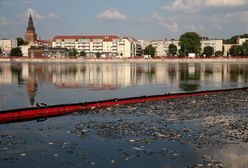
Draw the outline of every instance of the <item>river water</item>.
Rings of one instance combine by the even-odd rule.
[[[240,87],[247,86],[248,78],[248,68],[247,64],[222,63],[76,63],[0,63],[0,110],[4,110],[34,106],[37,103],[45,103],[49,105],[57,104],[85,102],[102,100],[116,98],[120,98],[169,93],[173,93],[193,91]]]
[[[77,168],[86,167],[110,168],[108,167],[132,168],[141,167],[145,168],[200,167],[248,167],[247,143],[244,134],[247,129],[246,96],[246,92],[234,94],[208,96],[156,102],[150,102],[121,106],[117,106],[101,109],[93,109],[64,116],[45,119],[5,124],[0,124],[0,162],[1,168],[52,167]],[[17,108],[30,107],[42,102],[49,105],[56,104],[85,102],[116,98],[173,93],[241,87],[247,86],[248,78],[248,64],[208,63],[122,63],[79,63],[75,64],[65,63],[0,63],[0,111]],[[237,141],[230,133],[240,136]]]

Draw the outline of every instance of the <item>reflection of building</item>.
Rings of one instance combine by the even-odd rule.
[[[33,57],[40,56],[44,56],[48,57],[52,56],[59,57],[63,57],[68,56],[68,49],[64,48],[59,48],[43,47],[33,47],[35,46],[28,48],[28,56]]]
[[[0,84],[9,84],[13,82],[14,82],[13,79],[12,73],[11,70],[11,63],[3,63],[5,64],[0,64],[1,65],[0,68]]]
[[[36,79],[33,79],[32,77],[28,79],[27,84],[27,89],[28,95],[30,99],[30,102],[33,107],[35,100],[35,99],[37,88],[37,84],[35,80]]]
[[[35,33],[35,29],[33,25],[33,22],[32,17],[30,12],[30,16],[29,18],[27,30],[25,34],[25,41],[30,43],[34,43],[37,39],[37,34]]]
[[[58,88],[64,89],[73,88],[75,89],[86,88],[90,90],[107,90],[131,87],[141,85],[157,84],[172,85],[174,88],[179,86],[184,89],[192,88],[190,89],[196,89],[200,87],[204,88],[206,84],[210,87],[216,88],[216,87],[220,88],[224,85],[228,87],[231,82],[236,83],[240,86],[248,82],[248,78],[245,72],[248,72],[247,64],[233,64],[211,63],[204,63],[200,64],[196,63],[172,64],[137,64],[129,63],[115,64],[105,63],[101,64],[97,63],[79,64],[34,64],[30,63],[18,64],[13,64],[5,63],[0,65],[0,84],[9,84],[16,83],[21,85],[25,83],[28,85],[26,85],[31,104],[34,103],[37,90],[37,85],[36,81],[40,81],[40,83],[46,82],[54,85]]]
[[[9,54],[10,53],[12,48],[16,48],[17,46],[17,40],[9,39],[1,39],[0,42],[0,48],[1,48],[3,53],[5,54]]]

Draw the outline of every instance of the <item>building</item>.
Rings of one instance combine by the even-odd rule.
[[[65,57],[69,55],[68,53],[68,49],[66,48],[59,48],[43,47],[31,46],[28,50],[28,56],[32,58],[35,57],[61,57],[61,58]]]
[[[118,45],[117,49],[118,51],[118,55],[123,57],[124,58],[129,58],[137,56],[141,56],[142,54],[142,47],[139,41],[133,38],[125,37],[122,38],[118,40]]]
[[[30,12],[30,17],[29,17],[27,29],[25,35],[25,41],[29,43],[35,43],[33,42],[37,41],[37,34],[35,33],[35,29],[33,25],[33,22],[32,17]]]
[[[214,53],[217,51],[223,51],[223,40],[207,40],[203,39],[202,41],[201,39],[201,48],[203,53],[204,48],[208,46],[210,46],[214,48]]]
[[[235,46],[239,44],[223,44],[223,52],[224,56],[228,56],[231,54],[229,53],[231,48],[233,47],[231,46]]]
[[[97,52],[98,53],[101,53],[102,57],[114,57],[119,56],[126,57],[130,57],[138,55],[141,55],[142,49],[138,41],[132,38],[128,38],[128,37],[121,38],[116,35],[95,35],[93,36],[55,36],[53,39],[52,43],[52,47],[56,48],[59,47],[70,49],[71,49],[75,48],[79,53],[82,51],[87,52],[85,53],[89,56],[95,56]]]
[[[240,46],[241,45],[246,41],[248,41],[248,38],[239,38],[238,36],[237,42]]]
[[[169,55],[169,48],[170,44],[175,44],[173,45],[177,46],[177,50],[181,49],[180,48],[179,41],[177,40],[173,40],[175,39],[170,40],[164,39],[166,40],[155,40],[151,41],[152,46],[156,48],[156,56],[160,57],[164,57]]]
[[[17,46],[17,40],[9,39],[1,39],[0,42],[0,47],[2,51],[3,54],[6,55],[10,54],[12,48],[16,48]]]

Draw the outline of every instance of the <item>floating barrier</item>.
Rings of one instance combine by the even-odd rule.
[[[185,97],[196,96],[226,92],[242,90],[247,90],[248,88],[248,87],[245,87],[241,88],[237,88],[218,90],[199,91],[195,92],[178,93],[172,94],[156,95],[148,96],[134,97],[128,98],[114,99],[99,101],[87,102],[83,103],[69,104],[65,104],[48,106],[44,103],[38,103],[36,107],[9,110],[5,111],[0,111],[0,124],[4,123],[8,123],[22,121],[38,119],[43,119],[51,117],[59,116],[90,109],[95,108],[100,108],[107,107],[115,105],[122,105],[127,104],[140,103],[148,101],[152,101],[172,99]]]

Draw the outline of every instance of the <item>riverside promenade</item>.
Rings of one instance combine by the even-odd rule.
[[[8,58],[0,58],[0,62],[22,62],[51,63],[78,63],[83,62],[81,63],[88,62],[93,63],[97,62],[104,63],[143,63],[150,63],[148,62],[155,63],[209,63],[248,63],[248,57],[228,57],[204,58],[158,58],[150,59],[152,58],[147,59],[143,58],[139,58],[133,59],[134,58],[126,59],[95,59],[75,58],[41,58],[15,57],[9,58],[11,57],[6,57]]]

